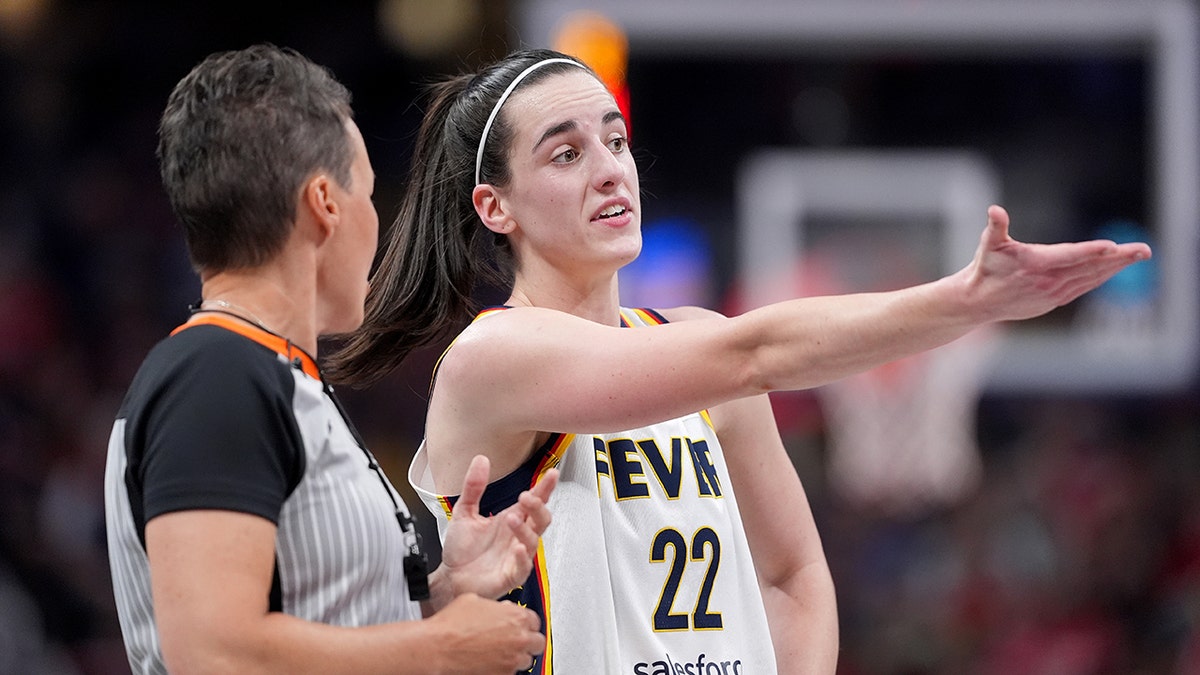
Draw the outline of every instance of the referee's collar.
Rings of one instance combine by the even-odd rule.
[[[321,373],[314,359],[302,349],[296,346],[289,340],[281,336],[241,322],[229,317],[213,313],[205,313],[194,317],[188,322],[179,326],[170,333],[174,335],[188,328],[200,325],[215,325],[252,340],[283,356],[294,365],[302,369],[306,374],[315,379],[321,380]]]

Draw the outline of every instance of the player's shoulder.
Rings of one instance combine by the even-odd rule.
[[[684,321],[710,319],[720,319],[727,318],[721,313],[707,308],[696,306],[681,306],[669,308],[656,308],[655,311],[669,322],[674,323]]]

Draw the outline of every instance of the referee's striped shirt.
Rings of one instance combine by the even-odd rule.
[[[194,509],[224,509],[262,516],[277,525],[275,571],[269,599],[270,609],[327,624],[354,626],[420,618],[419,606],[410,600],[402,568],[406,541],[395,516],[395,505],[408,512],[390,484],[384,485],[323,381],[312,358],[279,337],[215,315],[179,328],[150,352],[128,390],[110,436],[105,479],[106,524],[113,585],[125,647],[134,673],[165,673],[154,617],[144,536],[146,521],[164,513]]]

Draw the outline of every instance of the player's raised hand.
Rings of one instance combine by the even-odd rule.
[[[484,455],[474,457],[465,476],[462,491],[451,516],[443,546],[441,572],[448,575],[455,595],[465,592],[473,592],[485,597],[500,597],[525,581],[531,569],[540,536],[550,524],[551,516],[547,503],[557,483],[558,471],[553,468],[542,475],[535,486],[520,495],[516,503],[494,516],[485,516],[480,511],[480,501],[488,481],[490,462]]]
[[[1009,236],[1009,216],[1003,208],[993,205],[988,210],[988,222],[972,262],[958,273],[967,290],[967,302],[983,321],[1025,319],[1038,316],[1068,303],[1099,286],[1128,265],[1151,257],[1150,246],[1140,242],[1120,244],[1106,240],[1048,244],[1022,243]]]

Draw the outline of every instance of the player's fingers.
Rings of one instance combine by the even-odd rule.
[[[1100,252],[1099,254],[1063,262],[1061,266],[1051,269],[1062,273],[1063,283],[1073,283],[1077,281],[1099,285],[1126,267],[1143,259],[1139,257],[1146,252],[1135,248],[1120,250],[1112,249]]]
[[[515,542],[518,543],[528,551],[536,550],[538,541],[540,534],[544,531],[545,527],[537,529],[534,523],[516,513],[512,513],[505,519],[508,525],[513,534]]]
[[[1088,267],[1108,261],[1124,264],[1127,257],[1131,262],[1133,258],[1122,254],[1121,249],[1113,242],[1105,240],[1091,240],[1079,242],[1067,242],[1037,247],[1033,249],[1042,259],[1043,266],[1048,269],[1055,269],[1077,267]]]
[[[529,492],[538,497],[544,502],[548,502],[550,497],[558,483],[559,473],[558,469],[550,469],[543,474]]]
[[[530,528],[540,535],[550,524],[552,520],[552,512],[543,500],[539,499],[534,494],[526,492],[519,496],[518,501],[524,513],[524,517]]]
[[[987,224],[983,233],[981,244],[985,250],[995,249],[1009,240],[1009,218],[1006,210],[997,205],[991,205],[987,211]]]
[[[490,469],[490,462],[485,455],[476,455],[469,466],[465,476],[460,496],[453,509],[454,516],[473,516],[478,514],[480,501],[486,486]]]

